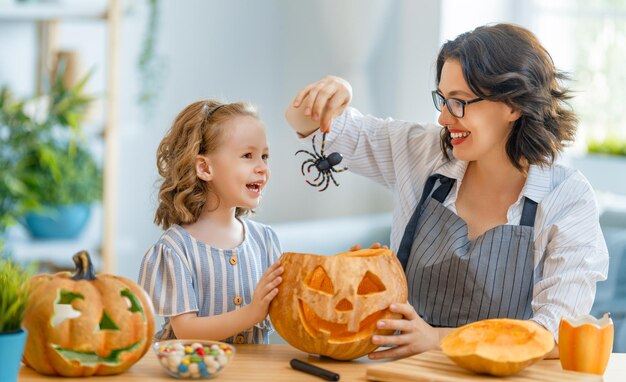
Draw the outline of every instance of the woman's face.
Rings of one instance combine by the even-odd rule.
[[[447,107],[443,107],[437,122],[448,129],[452,136],[453,154],[455,158],[466,161],[489,160],[502,160],[506,155],[505,145],[514,122],[519,118],[519,113],[503,102],[494,102],[486,100],[482,100],[465,106],[465,113],[463,118],[458,118],[451,114]],[[438,90],[446,99],[453,98],[469,101],[478,97],[469,87],[463,76],[461,64],[457,59],[449,59],[443,64]]]

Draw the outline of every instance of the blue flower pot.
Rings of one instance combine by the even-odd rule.
[[[0,333],[0,358],[2,361],[2,365],[0,368],[0,381],[17,381],[17,377],[19,370],[27,334],[26,330],[22,329],[18,331]]]
[[[78,237],[84,229],[91,213],[91,206],[88,204],[75,204],[64,206],[48,206],[43,211],[35,213],[29,213],[25,215],[25,226],[34,238],[41,239],[72,239]]]

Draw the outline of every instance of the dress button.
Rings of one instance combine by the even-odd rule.
[[[235,343],[238,344],[243,344],[245,339],[243,335],[237,335],[235,338]]]
[[[232,255],[234,256],[231,256],[229,260],[230,264],[234,266],[235,265],[238,263],[238,260],[236,255]]]
[[[238,296],[234,298],[234,304],[237,305],[241,305],[243,301],[241,297],[239,296]]]

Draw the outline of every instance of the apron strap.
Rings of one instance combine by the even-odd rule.
[[[535,218],[536,214],[537,206],[537,202],[525,197],[523,209],[520,224],[521,226],[525,226],[534,227]]]
[[[442,177],[440,181],[441,181],[441,185],[434,191],[432,197],[438,201],[443,204],[455,182],[455,180],[447,177]]]
[[[397,256],[404,270],[405,270],[414,240],[418,221],[421,214],[422,206],[429,195],[430,195],[434,185],[437,180],[441,180],[441,185],[437,188],[432,197],[443,203],[454,183],[454,180],[439,174],[434,174],[429,177],[424,188],[421,198],[405,229],[398,251]]]

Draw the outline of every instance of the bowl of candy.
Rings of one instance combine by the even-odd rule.
[[[153,348],[158,358],[159,362],[172,377],[183,379],[205,379],[212,378],[224,369],[233,359],[235,352],[235,347],[229,344],[217,341],[199,340],[166,340],[153,343]]]

